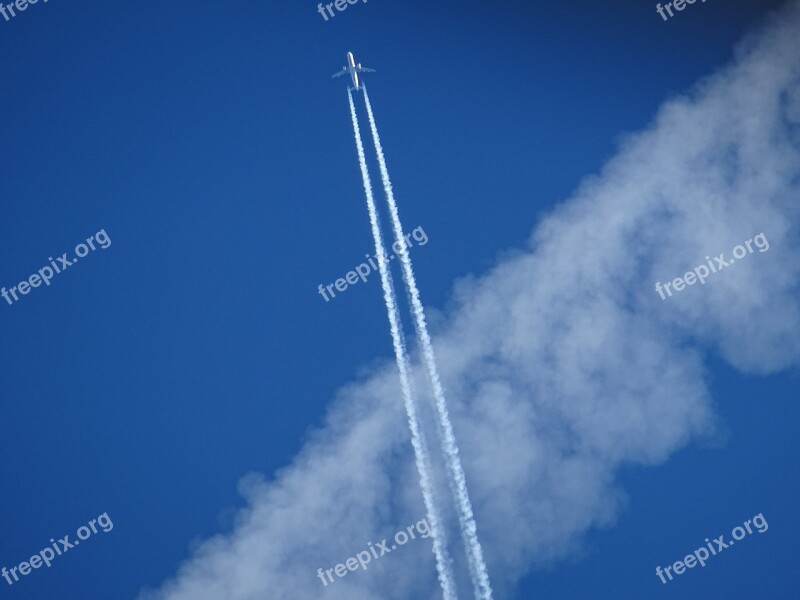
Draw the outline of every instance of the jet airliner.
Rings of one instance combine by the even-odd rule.
[[[352,52],[347,52],[347,65],[339,72],[335,73],[332,77],[338,77],[345,74],[350,74],[355,90],[361,90],[359,82],[358,73],[365,72],[374,72],[374,69],[363,67],[360,63],[356,64]]]

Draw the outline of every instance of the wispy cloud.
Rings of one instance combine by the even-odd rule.
[[[696,436],[714,429],[703,364],[704,354],[715,353],[743,372],[762,374],[797,366],[800,353],[798,222],[800,182],[800,2],[795,1],[740,46],[733,64],[698,84],[690,93],[666,102],[646,131],[627,137],[618,155],[536,228],[529,247],[482,276],[458,282],[454,302],[434,342],[489,566],[499,598],[533,564],[566,555],[586,529],[614,522],[623,493],[615,483],[615,472],[622,464],[658,464]],[[143,597],[183,600],[435,598],[438,590],[433,557],[426,540],[324,590],[315,575],[318,564],[331,564],[424,512],[408,437],[394,364],[341,390],[325,424],[290,465],[268,482],[250,477],[242,487],[247,503],[231,533],[207,540],[167,583]],[[764,231],[770,238],[770,251],[664,303],[651,287],[661,275],[689,270],[702,257]]]

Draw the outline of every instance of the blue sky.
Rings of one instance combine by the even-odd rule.
[[[0,454],[4,459],[1,565],[10,568],[106,511],[115,526],[10,587],[0,580],[6,598],[136,598],[143,587],[157,588],[175,575],[201,541],[217,534],[237,536],[237,510],[262,505],[258,491],[245,501],[238,490],[241,477],[254,471],[277,485],[306,463],[301,457],[342,430],[325,416],[344,414],[374,381],[395,383],[387,323],[376,276],[326,304],[316,291],[353,268],[372,247],[342,81],[328,78],[343,65],[346,50],[377,71],[368,80],[406,229],[423,226],[430,243],[412,254],[434,334],[457,337],[468,300],[452,291],[457,280],[468,299],[492,269],[527,253],[531,231],[585,182],[631,142],[631,133],[653,127],[660,106],[734,60],[736,44],[780,2],[698,2],[664,23],[651,3],[412,2],[401,5],[375,0],[356,4],[326,23],[310,2],[220,4],[216,2],[129,4],[49,0],[1,23],[4,217],[0,223],[0,285],[10,288],[101,229],[112,241],[10,306],[0,299],[4,393],[0,417]],[[786,597],[797,592],[797,466],[797,272],[780,266],[797,263],[797,213],[759,208],[798,189],[786,166],[786,190],[742,187],[730,209],[740,218],[729,237],[698,224],[694,236],[656,220],[644,236],[669,249],[685,234],[687,254],[671,261],[660,254],[648,262],[664,281],[703,260],[697,246],[720,252],[769,226],[773,249],[752,259],[769,278],[742,267],[721,285],[694,289],[713,301],[672,299],[650,326],[669,343],[664,377],[641,378],[632,388],[673,395],[677,410],[689,415],[658,457],[639,465],[633,451],[603,463],[610,478],[597,494],[610,513],[603,527],[596,505],[559,537],[515,539],[518,555],[493,559],[491,550],[523,524],[495,512],[478,465],[470,479],[481,531],[488,531],[490,568],[501,598]],[[771,527],[664,587],[654,574],[656,565],[666,566],[760,512]],[[469,443],[491,445],[464,410],[461,440],[470,477]],[[713,320],[720,303],[755,333],[748,353],[733,324]],[[331,541],[332,555],[344,559],[367,543],[366,532],[352,531],[353,539]],[[389,509],[369,525],[387,534],[406,523],[403,508]],[[659,149],[652,172],[680,182],[682,166]],[[744,300],[753,296],[762,283],[764,312],[783,320],[785,337]],[[374,485],[388,495],[378,506],[395,507],[401,469]],[[453,404],[471,406],[467,387],[451,381]],[[574,216],[566,209],[549,231],[565,233]],[[663,193],[676,202],[697,192],[677,185]],[[702,388],[695,396],[665,387],[677,381]],[[311,512],[304,519],[324,534],[336,515],[319,522]],[[589,245],[574,250],[588,262],[603,252]],[[426,547],[411,557],[432,570],[432,557]],[[399,589],[393,564],[386,566],[387,589]],[[512,312],[511,296],[498,292],[497,307]],[[319,598],[337,597],[317,583]],[[322,564],[308,560],[309,578]],[[672,367],[693,376],[673,379]],[[352,422],[367,413],[359,403]]]

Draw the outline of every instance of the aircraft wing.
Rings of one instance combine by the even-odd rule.
[[[347,73],[349,73],[348,72],[347,68],[343,68],[340,72],[338,72],[333,75],[332,74],[332,78],[338,77]]]
[[[375,70],[370,68],[360,67],[358,68],[359,72],[375,72]]]

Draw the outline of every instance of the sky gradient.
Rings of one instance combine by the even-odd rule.
[[[219,598],[438,597],[428,541],[324,589],[315,574],[422,516],[377,276],[326,303],[316,291],[352,269],[372,248],[342,79],[330,80],[349,50],[377,72],[367,78],[406,230],[422,226],[430,242],[411,251],[444,374],[497,598],[785,598],[796,592],[798,421],[798,124],[797,41],[781,44],[768,15],[781,2],[698,2],[664,23],[650,3],[409,2],[359,2],[326,23],[311,3],[166,3],[146,5],[49,0],[1,22],[4,218],[0,223],[0,285],[9,289],[102,229],[111,241],[12,305],[1,300],[3,385],[0,443],[4,464],[0,565],[10,568],[105,512],[115,525],[9,587],[0,579],[7,598],[138,598],[144,588],[163,591],[163,599],[189,598],[164,587],[205,540],[222,535],[179,581]],[[764,230],[771,248],[664,303],[651,288]],[[761,512],[770,528],[663,586],[654,572]],[[784,28],[797,26],[796,12],[784,7]]]

